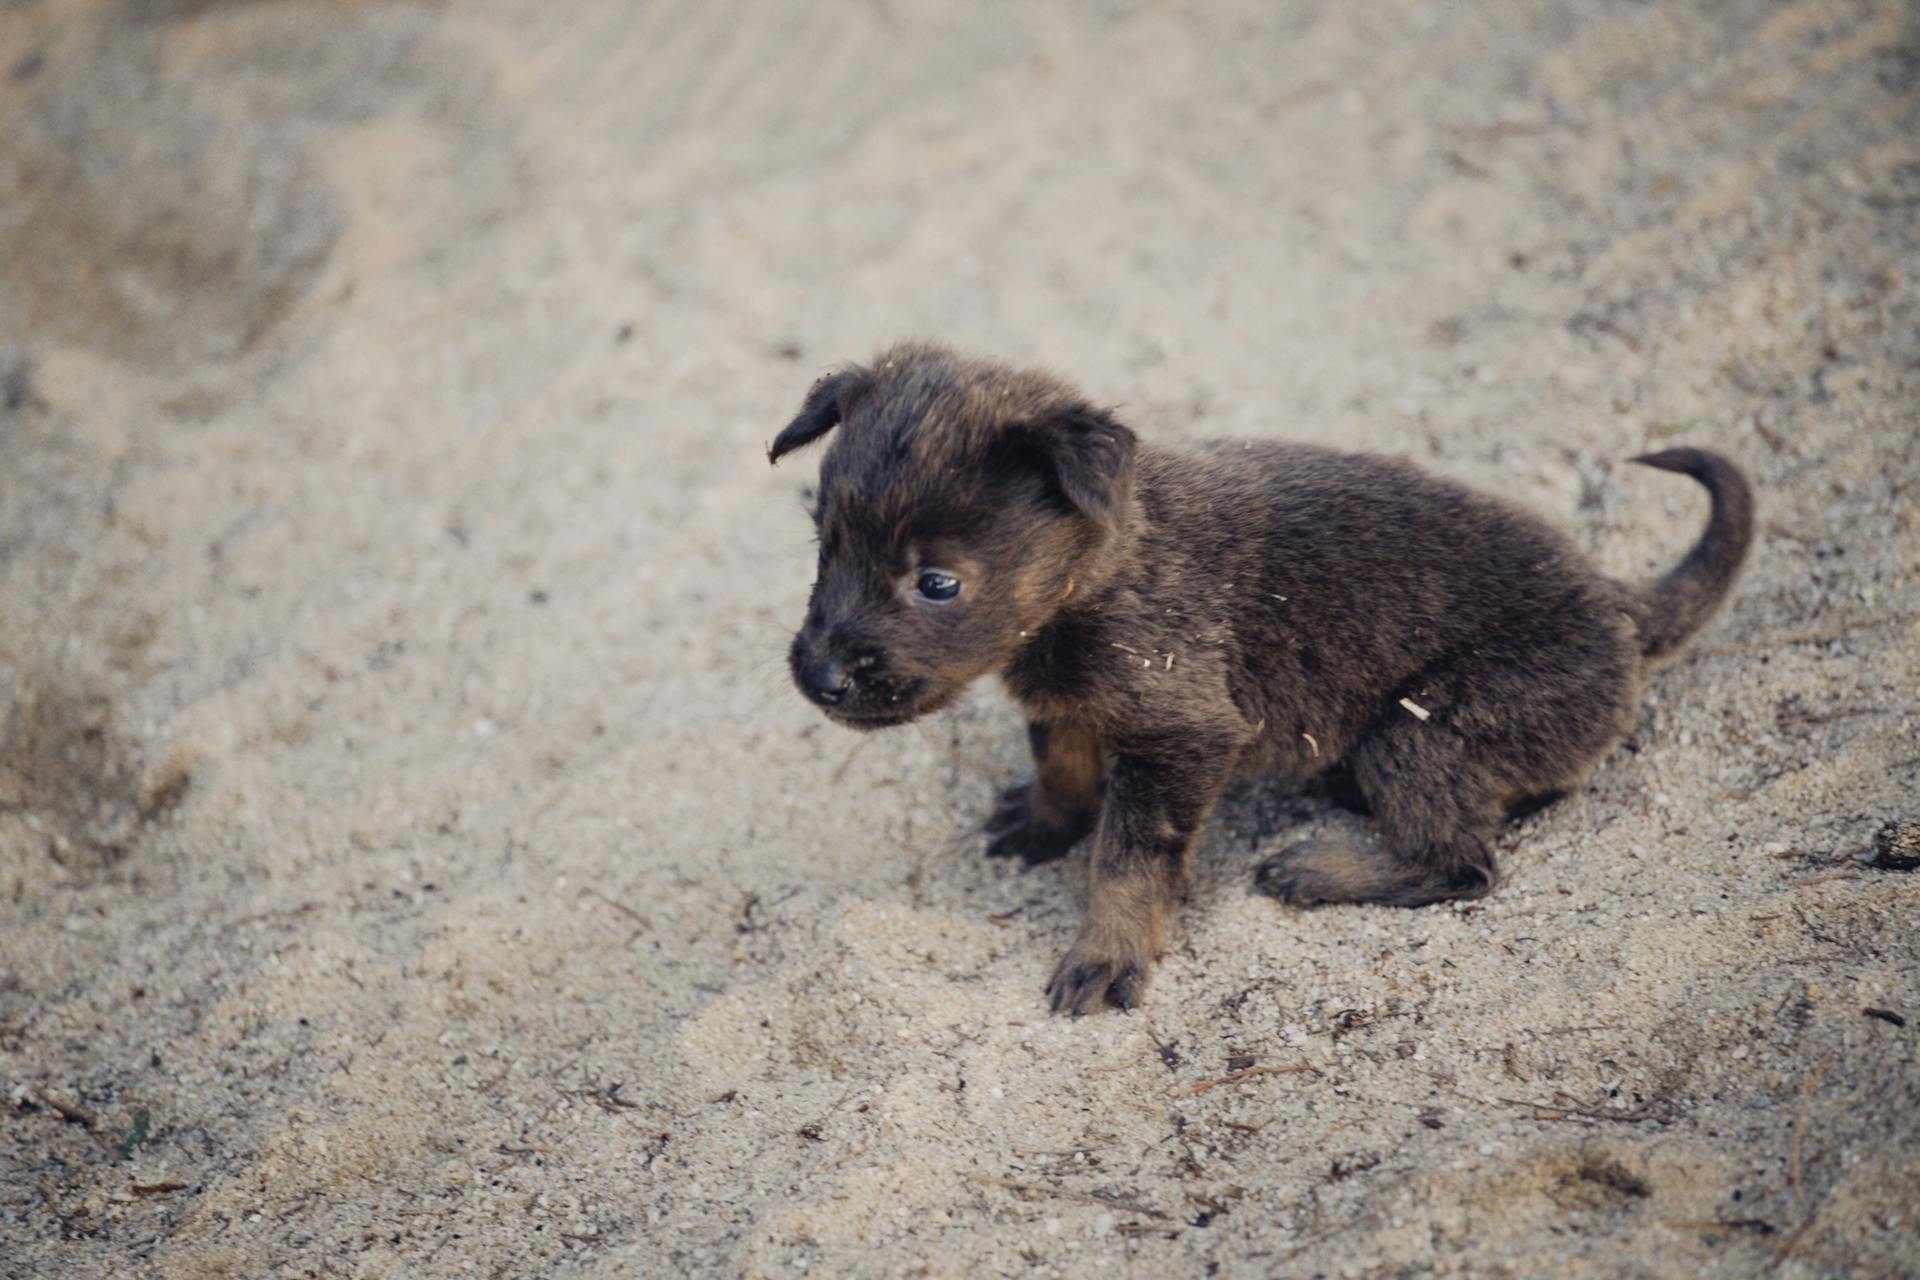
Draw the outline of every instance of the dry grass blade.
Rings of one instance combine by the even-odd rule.
[[[1804,1130],[1814,1088],[1830,1060],[1830,1055],[1822,1058],[1810,1073],[1802,1087],[1800,1103],[1795,1117],[1791,1156],[1791,1184],[1796,1197],[1803,1195],[1802,1156]]]
[[[975,1173],[970,1180],[978,1183],[1018,1192],[1024,1192],[1075,1200],[1121,1210],[1164,1221],[1173,1221],[1172,1216],[1127,1197],[1094,1192],[1084,1192],[1066,1188],[1017,1182]]]
[[[98,1116],[74,1104],[67,1103],[48,1093],[44,1090],[35,1090],[33,1095],[35,1099],[53,1110],[66,1120],[92,1129],[98,1127]]]
[[[1187,1095],[1196,1095],[1220,1086],[1236,1084],[1256,1077],[1280,1074],[1296,1074],[1309,1073],[1320,1076],[1318,1068],[1305,1064],[1286,1066],[1252,1066],[1220,1076],[1199,1081],[1183,1091]]]

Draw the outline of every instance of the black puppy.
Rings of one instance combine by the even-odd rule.
[[[1093,832],[1088,919],[1048,986],[1055,1011],[1137,1003],[1187,873],[1193,841],[1229,777],[1249,766],[1305,777],[1339,766],[1371,811],[1386,848],[1310,840],[1271,856],[1258,869],[1259,888],[1290,903],[1371,902],[1408,906],[1487,893],[1497,878],[1490,842],[1503,812],[1569,787],[1628,726],[1650,662],[1673,652],[1727,596],[1751,541],[1752,494],[1734,466],[1702,450],[1675,449],[1635,460],[1699,480],[1713,500],[1706,536],[1676,568],[1650,585],[1629,586],[1600,575],[1564,537],[1530,514],[1387,458],[1288,444],[1230,442],[1191,452],[1153,448],[1060,381],[912,343],[820,380],[768,452],[771,460],[839,428],[820,470],[818,578],[790,659],[799,688],[833,720],[862,730],[900,724],[946,705],[973,679],[997,672],[1028,714],[1036,777],[1007,795],[989,824],[989,855],[1047,861]]]

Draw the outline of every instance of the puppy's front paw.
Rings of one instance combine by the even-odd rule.
[[[1150,958],[1129,948],[1109,949],[1093,945],[1083,936],[1061,961],[1047,987],[1051,1011],[1067,1012],[1076,1017],[1085,1012],[1096,1011],[1104,1004],[1128,1011],[1139,1003],[1144,991],[1150,966]]]
[[[1060,859],[1086,834],[1090,824],[1050,822],[1033,811],[1031,784],[1022,784],[1006,791],[984,829],[989,839],[985,855],[991,858],[1017,857],[1029,866]]]

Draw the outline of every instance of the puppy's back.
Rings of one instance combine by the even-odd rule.
[[[1518,506],[1391,458],[1296,444],[1229,441],[1190,451],[1143,449],[1143,505],[1159,542],[1198,549],[1195,559],[1230,570],[1223,581],[1269,587],[1268,598],[1285,595],[1292,617],[1312,617],[1331,633],[1365,632],[1387,626],[1423,652],[1562,606],[1569,593],[1595,593],[1625,599],[1627,589],[1600,574],[1562,532]]]

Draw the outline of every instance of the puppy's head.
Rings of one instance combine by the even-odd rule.
[[[833,432],[822,466],[815,510],[820,559],[807,616],[791,647],[790,664],[800,690],[834,720],[860,729],[897,725],[946,705],[972,680],[1000,669],[1073,597],[1078,570],[1118,532],[1130,511],[1134,449],[1133,433],[1051,377],[958,358],[937,346],[905,345],[820,380],[769,450],[770,460]]]

